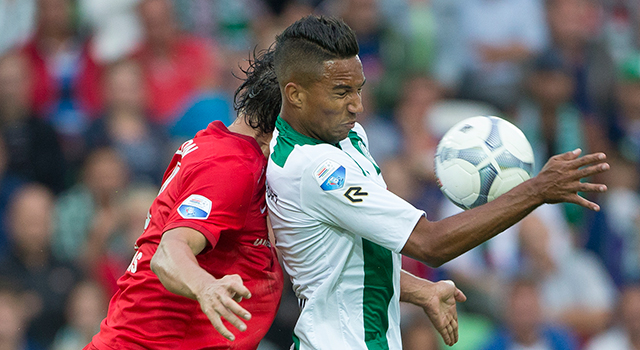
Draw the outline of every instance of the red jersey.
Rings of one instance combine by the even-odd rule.
[[[110,302],[108,313],[91,345],[98,349],[255,349],[268,330],[276,314],[283,286],[282,274],[274,249],[269,243],[266,219],[265,186],[266,158],[253,138],[230,132],[221,122],[213,122],[193,139],[185,142],[175,154],[165,174],[161,190],[151,207],[144,232],[137,241],[133,260],[126,273],[118,281],[119,289]],[[243,300],[240,305],[252,314],[251,320],[245,322],[248,330],[241,332],[223,319],[225,326],[236,335],[236,340],[231,342],[219,334],[202,311],[198,302],[167,291],[150,268],[150,261],[164,232],[177,227],[190,227],[202,233],[208,241],[207,247],[196,257],[200,266],[216,278],[238,273],[253,296]]]

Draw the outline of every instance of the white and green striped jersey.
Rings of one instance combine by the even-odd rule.
[[[387,190],[379,168],[367,150],[367,139],[362,127],[357,123],[347,138],[335,146],[298,133],[279,117],[272,141],[267,176],[267,201],[278,248],[282,254],[285,268],[292,280],[293,288],[303,307],[294,331],[294,342],[297,349],[401,349],[399,300],[400,288],[401,251],[419,219],[424,213]]]

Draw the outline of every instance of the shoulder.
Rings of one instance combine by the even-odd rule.
[[[223,170],[230,173],[253,173],[261,171],[266,162],[263,155],[258,151],[254,145],[250,144],[247,140],[225,135],[221,137],[206,135],[189,140],[182,144],[176,153],[181,155],[181,167],[187,172],[195,170],[201,171],[210,168],[211,171],[216,171]]]

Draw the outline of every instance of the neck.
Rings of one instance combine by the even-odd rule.
[[[299,110],[296,110],[290,106],[284,105],[281,111],[280,117],[294,130],[302,135],[316,139],[320,139],[317,136],[307,130],[300,122],[301,118],[297,118]]]
[[[271,134],[263,134],[257,129],[252,128],[245,120],[244,115],[240,114],[232,124],[228,128],[229,131],[236,133],[254,138],[257,142],[266,158],[269,154],[269,143],[271,139]]]

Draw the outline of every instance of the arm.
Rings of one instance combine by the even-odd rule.
[[[402,269],[400,282],[401,286],[400,301],[407,302],[422,307],[436,329],[441,335],[444,341],[447,345],[451,346],[458,341],[458,328],[456,302],[462,302],[466,301],[466,297],[460,290],[456,288],[452,281],[440,281],[435,283],[428,280],[419,278],[403,270]]]
[[[581,183],[580,179],[609,170],[609,165],[603,161],[607,157],[602,153],[592,154],[579,158],[580,149],[552,157],[537,176],[519,185],[491,202],[439,221],[431,222],[424,218],[420,219],[411,234],[401,253],[417,259],[433,266],[438,266],[454,258],[496,235],[523,218],[536,208],[544,203],[568,202],[577,204],[593,210],[600,210],[598,205],[578,195],[577,192],[605,192],[607,187],[601,184]]]
[[[237,303],[242,299],[252,297],[249,291],[243,284],[239,275],[227,275],[220,279],[216,279],[198,265],[196,257],[206,246],[207,240],[200,232],[186,227],[180,227],[168,231],[163,234],[161,241],[151,261],[151,269],[158,277],[165,288],[170,292],[196,300],[200,303],[202,309],[218,332],[229,340],[234,340],[234,335],[222,324],[221,317],[223,317],[241,331],[246,331],[246,325],[237,316],[249,320],[252,316]]]

